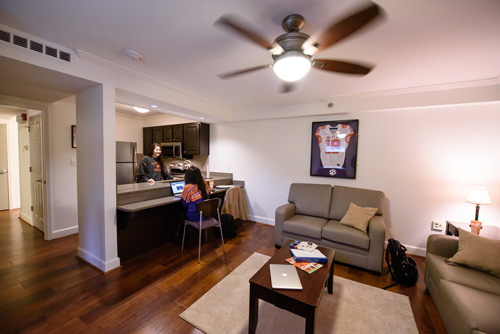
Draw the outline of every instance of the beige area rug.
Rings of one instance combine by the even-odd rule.
[[[418,333],[408,297],[335,276],[333,294],[330,295],[325,291],[316,314],[315,333],[399,333]],[[249,279],[270,257],[255,252],[249,258],[180,315],[180,317],[205,333],[210,334],[225,334],[229,333],[240,334],[248,333],[249,289]],[[304,333],[305,327],[305,319],[266,302],[260,300],[257,333]]]

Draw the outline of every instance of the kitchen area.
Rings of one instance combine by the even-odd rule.
[[[183,226],[184,208],[179,197],[175,197],[172,193],[171,182],[183,180],[185,171],[193,165],[200,168],[205,179],[211,187],[211,197],[220,197],[223,201],[226,190],[231,186],[236,185],[243,186],[243,181],[234,181],[231,173],[226,173],[210,171],[208,163],[209,155],[209,124],[201,123],[188,123],[182,124],[151,127],[143,127],[143,153],[138,153],[137,142],[116,141],[116,166],[117,226],[118,254],[122,262],[148,251],[170,241],[177,241],[180,231]],[[150,148],[153,143],[160,143],[165,164],[174,178],[170,180],[157,181],[153,184],[136,182],[138,164]]]

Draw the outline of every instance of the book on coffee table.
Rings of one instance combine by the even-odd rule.
[[[310,274],[312,273],[323,266],[323,265],[318,263],[312,262],[295,262],[295,260],[291,257],[286,259],[287,262],[306,272]]]
[[[324,263],[328,262],[328,258],[322,253],[318,250],[316,249],[311,252],[302,250],[294,249],[290,249],[290,251],[293,257],[296,262],[309,262]]]

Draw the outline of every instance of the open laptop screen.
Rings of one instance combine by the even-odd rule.
[[[180,197],[182,193],[183,189],[185,185],[185,181],[177,181],[175,182],[171,182],[170,184],[171,186],[172,196],[175,196]]]

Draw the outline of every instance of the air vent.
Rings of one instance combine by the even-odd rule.
[[[28,42],[27,38],[22,37],[15,35],[14,34],[13,44],[17,45],[21,47],[27,48],[28,46]]]
[[[42,53],[43,53],[43,44],[30,40],[30,49],[37,52]]]
[[[53,57],[57,58],[57,49],[47,46],[45,48],[45,54]]]
[[[7,42],[11,43],[10,42],[11,34],[8,32],[1,30],[0,31],[0,40]]]
[[[68,53],[63,51],[59,51],[59,59],[69,62],[71,61],[71,55]]]
[[[24,37],[16,31],[12,31],[10,32],[5,29],[5,27],[0,25],[0,43],[6,42],[10,44],[15,45],[39,54],[44,55],[63,61],[67,62],[71,62],[71,53],[69,52],[63,51],[53,47],[48,46],[41,42],[33,41],[32,36]]]

